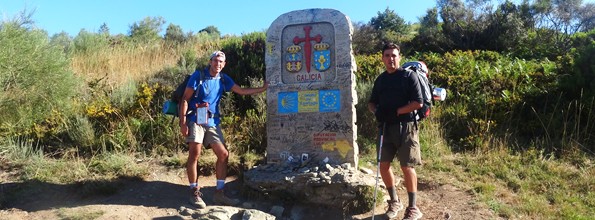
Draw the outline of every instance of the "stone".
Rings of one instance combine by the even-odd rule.
[[[375,172],[373,171],[372,170],[367,168],[362,167],[358,169],[363,173],[368,174],[372,174]]]
[[[276,218],[276,217],[270,214],[262,212],[262,211],[251,209],[247,210],[245,210],[242,216],[242,220],[275,220]]]

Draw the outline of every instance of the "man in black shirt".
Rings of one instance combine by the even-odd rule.
[[[391,163],[397,155],[404,178],[404,183],[408,193],[409,203],[403,219],[418,219],[423,216],[416,204],[417,176],[414,166],[422,164],[417,126],[414,112],[423,106],[421,90],[416,74],[412,74],[400,68],[400,49],[398,45],[389,43],[383,46],[382,60],[387,70],[379,75],[375,81],[368,105],[368,110],[375,114],[376,118],[380,125],[381,133],[378,140],[382,141],[378,149],[380,174],[390,196],[388,203],[389,207],[386,213],[388,218],[395,218],[397,214],[403,207],[396,193],[395,178],[391,168]]]

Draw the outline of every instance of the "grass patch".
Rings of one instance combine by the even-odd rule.
[[[44,155],[40,148],[29,142],[12,141],[8,144],[0,145],[0,156],[15,166],[20,167],[19,174],[21,181],[37,181],[51,183],[59,183],[66,184],[98,179],[112,179],[120,177],[137,177],[141,178],[149,173],[147,165],[139,162],[134,156],[115,153],[104,153],[88,159],[77,157],[67,156],[63,158],[55,158]]]
[[[589,155],[581,155],[560,159],[552,157],[539,150],[531,149],[520,152],[508,150],[508,142],[494,137],[487,138],[490,147],[470,152],[455,153],[450,149],[458,149],[446,143],[439,120],[430,119],[421,123],[420,138],[424,165],[417,168],[418,172],[418,178],[442,184],[452,184],[475,195],[500,217],[507,218],[551,219],[592,219],[595,214],[595,177],[595,165]],[[433,114],[440,114],[440,108],[436,108]]]
[[[468,154],[458,155],[457,168],[465,174],[458,175],[456,179],[464,185],[471,186],[472,191],[485,203],[500,216],[507,218],[514,218],[520,216],[528,217],[532,219],[587,219],[587,216],[595,216],[595,209],[593,205],[592,192],[595,183],[592,177],[594,171],[592,162],[584,167],[575,167],[565,161],[550,159],[543,156],[541,152],[533,150],[517,153],[509,152],[505,150],[495,150],[476,154]]]
[[[373,209],[374,205],[374,186],[361,186],[356,189],[355,195],[356,194],[355,199],[348,201],[347,204],[343,204],[343,213],[364,213],[369,211]],[[382,198],[383,194],[380,190],[376,192],[376,198]]]
[[[98,211],[82,210],[79,209],[75,211],[69,211],[68,209],[62,208],[57,210],[56,209],[56,213],[59,218],[63,220],[89,220],[96,219],[102,216],[106,212],[102,211]]]

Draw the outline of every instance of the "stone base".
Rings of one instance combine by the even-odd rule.
[[[365,173],[355,169],[348,163],[340,165],[321,164],[315,165],[306,165],[282,163],[284,164],[270,164],[257,167],[247,171],[244,174],[244,185],[260,193],[280,199],[293,201],[298,203],[315,204],[339,208],[352,212],[365,212],[371,210],[373,201],[374,188],[376,183],[374,174]],[[379,193],[383,192],[379,189]]]

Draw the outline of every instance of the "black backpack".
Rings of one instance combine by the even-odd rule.
[[[171,94],[169,99],[165,102],[162,110],[163,114],[170,115],[172,115],[174,118],[178,116],[178,103],[180,103],[184,93],[189,80],[192,74],[187,74],[184,78],[184,79],[176,88]],[[199,72],[200,76],[200,82],[202,85],[203,78],[203,74],[199,71],[201,70],[196,70]]]
[[[165,102],[163,107],[162,112],[167,115],[173,115],[174,118],[178,116],[178,104],[181,100],[185,91],[187,85],[189,80],[192,75],[193,74],[187,74],[184,79],[182,83],[178,84],[178,85],[175,90],[171,93],[169,100]],[[200,76],[199,87],[200,87],[203,82],[204,78],[204,73],[199,70],[195,70],[198,71]],[[221,76],[220,82],[224,84],[225,75],[224,73],[220,73],[220,78]],[[194,96],[198,96],[198,90],[196,90]]]
[[[417,74],[422,95],[422,102],[423,106],[415,112],[416,117],[416,121],[420,121],[430,116],[431,109],[433,104],[433,100],[432,91],[434,90],[434,86],[429,82],[428,76],[428,69],[424,62],[418,61],[412,61],[406,63],[402,65],[402,68],[410,74],[412,73]]]

